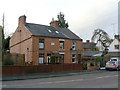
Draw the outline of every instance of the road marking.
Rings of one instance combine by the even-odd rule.
[[[119,75],[114,75],[112,76],[108,76],[96,77],[96,79],[105,78],[114,77]]]

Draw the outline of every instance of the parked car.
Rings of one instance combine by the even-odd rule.
[[[120,61],[108,61],[106,64],[105,69],[108,70],[112,69],[115,70],[120,70]]]
[[[120,58],[110,58],[110,61],[119,61],[120,59]]]

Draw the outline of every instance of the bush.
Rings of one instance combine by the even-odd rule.
[[[85,63],[82,64],[82,69],[85,70],[87,70],[87,64]]]
[[[103,58],[104,57],[98,56],[95,58],[96,62],[100,62],[100,66],[102,66]]]
[[[55,55],[51,55],[50,58],[50,62],[51,64],[55,64],[56,62],[55,63],[56,59],[56,56]]]

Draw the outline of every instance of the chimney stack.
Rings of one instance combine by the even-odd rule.
[[[120,35],[115,35],[114,38],[116,39],[120,39]]]
[[[89,43],[90,41],[91,40],[86,40],[86,43]]]
[[[19,24],[17,25],[21,26],[26,24],[26,16],[24,15],[19,17],[19,23],[18,21]]]
[[[50,21],[50,26],[54,26],[52,27],[57,28],[59,27],[59,23],[56,19],[55,21],[53,17],[51,23]]]

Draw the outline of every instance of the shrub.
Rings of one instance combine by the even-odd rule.
[[[82,68],[83,70],[87,70],[87,64],[86,63],[82,63]]]
[[[51,64],[55,64],[56,62],[55,63],[56,59],[56,56],[55,55],[51,55],[50,58],[50,62]]]

